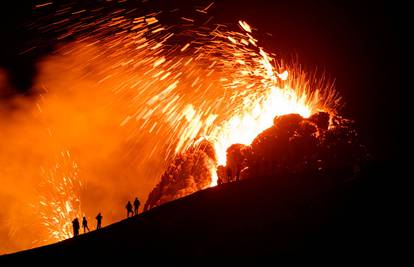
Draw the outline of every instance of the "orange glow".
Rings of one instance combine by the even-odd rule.
[[[227,148],[234,143],[250,144],[259,133],[272,125],[274,116],[296,112],[306,118],[318,110],[334,111],[339,99],[332,87],[308,75],[297,66],[286,64],[263,49],[254,35],[254,29],[246,21],[238,21],[242,31],[234,31],[221,25],[211,29],[205,26],[187,31],[184,26],[178,30],[161,24],[154,14],[133,18],[114,12],[111,19],[98,17],[92,24],[94,31],[88,31],[88,26],[77,20],[59,39],[74,34],[73,41],[60,46],[54,54],[39,64],[39,73],[33,91],[38,96],[40,104],[25,100],[19,106],[23,111],[10,116],[12,123],[0,121],[0,130],[7,137],[0,140],[5,148],[0,154],[2,176],[6,181],[3,190],[23,203],[35,203],[43,227],[30,226],[35,233],[28,237],[22,230],[13,237],[13,241],[19,238],[31,241],[36,238],[46,242],[61,240],[72,236],[71,220],[85,212],[91,219],[101,210],[107,225],[124,218],[124,202],[134,194],[144,201],[174,155],[185,151],[200,140],[208,139],[214,146],[218,164],[225,165]],[[64,152],[57,161],[52,157],[62,146],[70,149],[82,169],[82,180],[70,153]],[[28,248],[28,242],[19,242],[15,246],[0,249],[7,251]],[[215,166],[211,170],[211,186],[218,184]],[[44,186],[40,187],[41,201],[33,190],[41,182]],[[191,38],[191,42],[173,38],[179,35]],[[24,211],[19,211],[22,218],[33,220]],[[16,220],[13,227],[22,228],[23,222]],[[40,166],[48,166],[40,179]],[[195,20],[183,18],[186,26]],[[53,135],[45,134],[45,128],[53,130]],[[81,191],[85,191],[82,200],[82,212],[80,207]],[[7,214],[15,214],[11,206]],[[17,190],[13,187],[17,184],[23,186]],[[91,192],[83,184],[87,181]],[[26,156],[27,146],[31,151]],[[55,160],[56,166],[49,167]],[[201,11],[206,12],[210,5]]]
[[[165,167],[173,156],[186,150],[200,140],[206,139],[213,143],[216,151],[218,164],[225,165],[227,148],[235,143],[250,144],[259,133],[273,125],[273,117],[296,112],[306,118],[317,111],[333,111],[337,104],[338,98],[334,90],[325,84],[310,81],[306,73],[296,66],[286,65],[282,61],[272,57],[259,45],[259,41],[253,35],[251,26],[246,21],[239,21],[242,32],[233,31],[220,27],[210,30],[205,28],[191,31],[191,37],[197,37],[190,43],[184,43],[172,48],[166,42],[174,37],[175,33],[169,33],[156,17],[136,18],[131,22],[119,16],[116,20],[102,26],[102,32],[121,31],[122,34],[106,36],[99,42],[95,40],[96,36],[87,35],[81,38],[76,49],[62,48],[63,53],[78,55],[88,54],[101,68],[96,77],[101,87],[109,87],[118,102],[126,107],[126,114],[120,121],[119,126],[133,128],[129,137],[138,140],[146,140],[148,135],[157,137],[145,152],[141,154],[140,164],[144,165],[157,155],[165,159]],[[213,167],[211,187],[217,184],[217,176]],[[82,68],[91,63],[78,62]]]

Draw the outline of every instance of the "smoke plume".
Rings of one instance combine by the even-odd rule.
[[[39,63],[39,74],[32,89],[25,95],[11,96],[7,73],[0,70],[0,174],[1,185],[0,190],[0,254],[37,246],[41,240],[46,240],[49,234],[33,206],[38,206],[40,190],[39,186],[45,179],[43,171],[51,170],[58,162],[57,158],[64,151],[69,151],[72,159],[78,164],[79,176],[86,181],[82,195],[82,209],[92,226],[96,225],[94,219],[99,211],[104,215],[103,226],[124,218],[124,207],[126,202],[136,196],[144,200],[162,172],[165,162],[159,154],[143,160],[143,155],[147,154],[154,136],[149,134],[140,134],[140,140],[135,140],[131,134],[134,129],[127,126],[119,127],[125,115],[125,103],[115,98],[112,90],[117,83],[116,79],[100,82],[98,78],[102,69],[110,67],[111,62],[103,62],[95,59],[93,64],[85,64],[96,52],[93,46],[88,47],[72,44],[59,51],[72,51],[66,54],[57,52]]]

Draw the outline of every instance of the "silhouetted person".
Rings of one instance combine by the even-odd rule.
[[[102,218],[103,218],[100,212],[99,212],[97,216],[96,215],[97,224],[96,229],[100,229],[101,227]]]
[[[129,200],[126,206],[127,212],[127,218],[129,218],[129,217],[130,212],[132,217],[134,214],[132,209],[132,205],[130,201]]]
[[[134,214],[136,215],[138,214],[138,210],[140,205],[140,202],[137,197],[136,197],[133,204],[134,204]]]
[[[88,232],[90,231],[88,226],[87,223],[86,217],[84,215],[82,222],[83,229],[85,234],[87,228]]]
[[[73,227],[73,231],[74,237],[78,236],[79,234],[79,230],[80,226],[78,218],[75,218],[72,222]]]

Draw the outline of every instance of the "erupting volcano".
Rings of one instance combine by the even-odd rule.
[[[36,58],[36,71],[33,83],[24,94],[11,93],[12,77],[6,70],[0,69],[0,115],[7,115],[0,123],[1,143],[5,148],[0,154],[1,178],[5,177],[4,195],[1,191],[0,200],[15,202],[0,217],[7,221],[0,229],[0,244],[0,253],[21,250],[73,238],[73,218],[88,218],[91,226],[98,213],[105,227],[124,218],[123,204],[136,197],[141,200],[143,211],[150,217],[171,202],[196,193],[220,192],[229,188],[267,181],[283,181],[289,177],[312,177],[305,185],[310,186],[314,177],[328,177],[333,170],[345,173],[322,183],[331,184],[356,177],[370,156],[358,135],[354,121],[341,115],[344,102],[326,71],[310,71],[300,63],[300,56],[293,60],[278,52],[278,47],[269,48],[265,39],[272,33],[265,33],[241,14],[237,19],[219,20],[210,13],[217,7],[214,2],[186,9],[172,8],[139,8],[129,1],[98,1],[89,5],[68,1],[64,3],[45,2],[32,5],[35,19],[24,22],[24,28],[35,35],[20,54],[25,56],[40,50],[47,55]],[[142,1],[141,6],[146,6],[148,1]],[[141,216],[136,206],[135,215]]]
[[[166,159],[157,171],[151,170],[151,175],[160,175],[167,168],[159,184],[150,195],[147,207],[156,205],[153,199],[156,191],[158,204],[178,198],[217,184],[217,167],[226,165],[226,150],[234,144],[250,145],[259,134],[273,125],[274,117],[294,113],[306,118],[320,111],[335,116],[341,101],[332,84],[322,76],[311,75],[302,70],[298,63],[289,63],[265,51],[254,34],[255,29],[242,19],[233,25],[221,25],[210,22],[204,11],[189,15],[196,18],[179,17],[177,23],[170,25],[161,24],[162,15],[152,14],[135,17],[125,10],[120,10],[98,19],[94,11],[85,10],[90,14],[81,16],[82,23],[66,21],[58,28],[45,27],[42,31],[56,31],[60,33],[58,39],[75,38],[73,42],[58,49],[57,56],[74,58],[68,69],[79,70],[85,78],[96,82],[96,89],[112,94],[112,102],[121,106],[124,117],[119,119],[119,127],[127,128],[128,139],[141,146],[136,164],[144,166],[159,157]],[[159,185],[169,183],[170,193],[163,193]],[[152,142],[141,143],[151,136]],[[208,146],[208,154],[204,149],[200,149]],[[172,183],[166,181],[172,179]]]
[[[119,9],[103,17],[104,11],[84,10],[81,17],[64,9],[53,20],[57,20],[55,25],[34,24],[43,32],[57,32],[59,40],[71,39],[71,43],[60,46],[55,53],[58,58],[71,58],[69,65],[65,62],[64,68],[80,71],[82,79],[94,81],[94,94],[107,94],[111,96],[112,109],[120,107],[124,117],[118,120],[119,127],[126,128],[127,138],[130,142],[140,144],[141,148],[137,152],[132,148],[130,153],[140,154],[134,164],[146,166],[156,158],[166,159],[151,175],[158,176],[166,169],[159,183],[150,194],[145,209],[188,195],[202,189],[217,185],[221,166],[226,165],[226,152],[232,145],[239,144],[249,146],[260,133],[273,125],[274,117],[294,113],[306,118],[320,111],[335,115],[341,101],[331,84],[322,77],[318,79],[304,72],[297,63],[288,64],[283,60],[266,52],[254,35],[255,29],[245,21],[241,20],[231,25],[217,25],[209,21],[205,11],[190,15],[194,18],[178,17],[175,24],[161,24],[162,14],[153,13],[136,17],[128,10]],[[76,175],[66,175],[59,167],[61,163],[56,162],[55,174],[46,178],[52,187],[50,196],[40,200],[40,214],[53,239],[61,240],[70,236],[70,216],[81,215],[79,193],[74,187],[82,184]],[[40,81],[45,95],[49,89],[48,81]],[[149,136],[156,137],[145,144],[141,144]],[[57,21],[63,16],[68,16],[66,21]]]

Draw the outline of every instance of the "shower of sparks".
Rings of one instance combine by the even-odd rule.
[[[125,102],[126,114],[120,121],[120,127],[129,126],[133,129],[129,138],[143,141],[149,134],[158,137],[141,151],[139,164],[145,164],[155,155],[160,155],[168,161],[175,155],[184,151],[200,140],[207,139],[213,144],[217,155],[217,165],[226,165],[226,148],[235,143],[250,144],[259,133],[273,124],[273,117],[294,112],[306,117],[318,111],[334,112],[339,102],[339,97],[330,85],[307,74],[297,66],[288,64],[265,51],[253,34],[254,28],[244,21],[238,21],[239,31],[225,25],[211,25],[207,12],[212,4],[203,9],[196,9],[197,16],[179,16],[176,25],[164,25],[160,21],[161,13],[153,13],[134,17],[136,10],[118,7],[105,14],[104,9],[78,10],[73,6],[59,8],[54,15],[53,22],[40,27],[40,31],[58,33],[57,40],[70,39],[77,49],[64,47],[59,50],[63,54],[80,54],[88,50],[88,58],[73,63],[79,67],[85,68],[99,64],[99,72],[92,74],[98,85],[110,84],[115,100]],[[43,213],[57,239],[70,236],[70,231],[58,232],[56,228],[62,226],[64,219],[66,228],[78,210],[79,199],[73,195],[77,176],[66,178],[59,182],[53,181],[57,186],[57,195],[65,196],[58,202],[54,202],[59,211],[52,209]],[[218,182],[215,168],[211,169],[213,187]]]
[[[120,95],[133,95],[128,101],[131,111],[120,124],[135,123],[138,133],[135,137],[139,139],[139,133],[150,133],[160,137],[153,145],[149,157],[157,150],[166,148],[167,158],[186,150],[199,140],[206,139],[213,143],[217,154],[218,164],[224,165],[226,160],[226,149],[234,143],[250,144],[257,135],[265,129],[271,127],[275,116],[296,112],[306,118],[316,111],[331,111],[337,103],[337,97],[334,91],[330,90],[322,84],[306,80],[306,75],[297,68],[292,69],[273,58],[258,45],[258,40],[251,35],[251,27],[245,22],[240,22],[243,32],[230,31],[225,28],[218,27],[210,31],[199,29],[193,42],[167,47],[164,41],[173,35],[166,32],[159,42],[153,43],[157,38],[148,38],[136,40],[137,46],[127,49],[128,57],[121,55],[117,60],[128,58],[126,63],[121,61],[123,75],[130,71],[129,79],[121,82],[115,92]],[[116,39],[119,53],[125,48],[124,40]],[[215,169],[212,169],[212,186],[216,185]],[[112,65],[112,69],[121,67],[118,65]],[[138,53],[142,47],[146,48]],[[131,65],[125,69],[126,64]]]
[[[49,237],[42,241],[46,243],[60,241],[69,238],[73,236],[72,221],[75,217],[81,218],[82,213],[81,208],[80,194],[83,186],[82,180],[79,176],[77,163],[71,159],[70,151],[62,151],[54,167],[48,170],[43,170],[43,180],[39,188],[40,200],[37,207],[42,223],[46,227]]]

